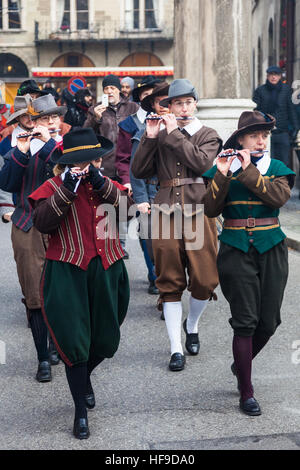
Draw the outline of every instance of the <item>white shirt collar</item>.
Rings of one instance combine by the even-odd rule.
[[[27,132],[18,125],[13,131],[12,134],[11,142],[11,146],[14,147],[17,145],[17,135],[21,134],[22,133]]]
[[[199,119],[195,118],[191,121],[191,122],[182,128],[183,129],[191,136],[192,136],[202,128],[203,126]]]
[[[266,174],[269,168],[271,161],[270,155],[269,153],[265,153],[263,157],[259,160],[256,166],[259,171],[262,175]],[[233,174],[241,168],[241,163],[239,159],[235,158],[232,163],[230,169],[230,170]]]
[[[30,151],[32,156],[34,155],[41,150],[41,149],[45,144],[46,143],[41,140],[36,138],[33,138],[30,144]],[[55,141],[58,142],[62,141],[62,137],[61,135],[57,135],[54,138]]]
[[[137,114],[136,112],[137,117],[141,123],[144,123],[145,119],[147,115],[147,111],[146,111],[142,108],[140,107],[137,112]]]

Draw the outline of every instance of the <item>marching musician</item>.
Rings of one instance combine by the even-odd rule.
[[[29,194],[47,179],[53,176],[50,154],[61,137],[57,132],[61,123],[60,116],[64,115],[67,109],[63,106],[57,106],[53,96],[49,94],[39,97],[32,101],[28,95],[15,97],[15,113],[11,116],[10,124],[19,119],[19,124],[13,132],[12,139],[12,148],[4,157],[4,164],[0,174],[0,188],[5,191],[15,193],[16,201],[16,207],[11,218],[12,222],[12,231],[11,235],[15,261],[17,266],[18,277],[24,298],[28,319],[33,337],[38,359],[38,368],[35,379],[39,382],[48,382],[52,380],[51,369],[48,347],[48,332],[42,316],[39,287],[41,274],[44,262],[47,243],[47,236],[38,232],[33,225],[32,216],[32,208],[29,203],[28,198]],[[54,363],[58,363],[57,353],[54,352],[55,359]]]
[[[171,346],[171,357],[168,368],[172,371],[181,371],[186,365],[181,340],[182,303],[181,298],[186,286],[191,294],[189,300],[189,313],[183,325],[186,336],[186,349],[192,355],[197,355],[199,351],[198,322],[210,299],[216,296],[214,291],[218,283],[216,264],[217,248],[217,235],[215,221],[204,217],[204,244],[202,248],[193,249],[189,246],[183,230],[176,236],[175,212],[179,211],[182,219],[196,225],[197,216],[202,210],[201,202],[206,189],[201,175],[212,166],[213,162],[221,147],[221,139],[213,129],[204,126],[194,115],[198,99],[196,91],[191,82],[185,79],[179,79],[172,82],[169,88],[168,97],[160,102],[160,106],[169,107],[169,113],[147,121],[146,131],[141,140],[132,164],[132,173],[137,178],[151,178],[157,174],[159,187],[152,209],[158,210],[159,217],[153,219],[152,228],[156,235],[152,241],[157,279],[156,285],[160,293],[158,305],[163,311]],[[165,238],[162,231],[166,215],[171,228],[170,237]],[[166,127],[161,131],[161,122]],[[188,282],[186,275],[186,268],[188,272]]]
[[[232,372],[237,378],[240,395],[240,409],[248,415],[256,416],[261,414],[261,408],[255,397],[251,379],[252,361],[267,343],[281,322],[280,311],[288,275],[288,252],[284,234],[281,229],[278,217],[280,208],[286,203],[289,198],[295,175],[283,162],[271,158],[267,150],[270,133],[276,122],[272,116],[256,111],[247,111],[241,114],[238,124],[238,128],[227,141],[224,146],[225,152],[219,155],[214,166],[203,175],[208,184],[204,200],[205,214],[209,217],[215,217],[222,213],[224,220],[217,263],[221,289],[230,306],[231,313],[230,324],[233,330],[233,363],[231,367]]]
[[[87,439],[90,433],[86,411],[95,407],[95,397],[90,378],[92,371],[106,358],[112,357],[118,349],[120,338],[120,326],[125,317],[129,301],[129,283],[119,238],[104,215],[109,203],[113,210],[118,210],[122,195],[125,199],[127,208],[134,203],[128,195],[127,188],[100,173],[102,158],[114,151],[111,141],[95,134],[91,127],[72,131],[63,137],[63,148],[59,147],[52,152],[51,159],[56,165],[54,169],[55,177],[50,179],[30,195],[30,200],[35,209],[33,218],[35,227],[43,234],[51,234],[41,281],[42,308],[49,330],[64,363],[68,382],[75,406],[75,413],[73,433],[77,439]],[[99,212],[103,203],[106,208]]]

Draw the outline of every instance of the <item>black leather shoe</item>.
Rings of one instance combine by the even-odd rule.
[[[54,343],[51,337],[49,337],[49,345],[48,349],[49,355],[49,360],[51,365],[58,365],[60,361],[60,357],[57,351]]]
[[[89,427],[88,426],[88,422],[87,418],[78,418],[80,419],[75,419],[74,422],[73,432],[74,436],[78,439],[88,439],[90,435]]]
[[[199,352],[200,348],[200,344],[199,337],[197,333],[193,333],[189,334],[187,331],[187,321],[186,319],[183,323],[183,328],[186,334],[186,339],[185,346],[190,355],[197,355]]]
[[[94,393],[90,393],[85,395],[85,402],[86,406],[88,409],[92,409],[94,408],[96,403],[95,402],[95,397]]]
[[[36,376],[36,380],[39,382],[48,382],[52,380],[51,370],[51,366],[49,361],[42,361],[39,363],[38,370]]]
[[[57,351],[55,350],[51,351],[49,351],[49,360],[51,365],[58,365],[60,361],[60,357]]]
[[[152,295],[158,295],[159,293],[159,291],[155,284],[155,281],[149,281],[149,284],[148,293]]]
[[[180,371],[184,369],[185,363],[185,356],[180,353],[176,353],[172,354],[169,365],[169,369],[172,371]]]
[[[261,415],[261,411],[260,407],[258,403],[254,397],[252,397],[248,399],[244,401],[243,402],[240,398],[240,409],[246,414],[252,416],[257,416]]]
[[[236,369],[235,364],[236,363],[232,363],[231,368],[231,370],[234,376],[236,376],[237,380],[237,389],[240,391],[241,390],[239,378],[238,378]],[[252,384],[251,382],[251,384],[253,392],[254,394],[254,388]]]

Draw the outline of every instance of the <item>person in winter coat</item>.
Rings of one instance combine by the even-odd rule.
[[[75,94],[75,102],[73,106],[69,106],[68,110],[64,118],[64,122],[70,125],[72,129],[75,127],[83,127],[84,124],[87,118],[87,114],[89,109],[93,103],[93,96],[89,88],[84,88],[78,90]]]
[[[272,115],[276,121],[276,127],[272,130],[271,139],[271,150],[272,158],[281,160],[285,165],[290,166],[290,147],[291,149],[290,139],[294,140],[299,127],[294,104],[292,102],[292,91],[289,85],[282,82],[282,72],[280,68],[276,66],[270,66],[267,70],[267,79],[265,84],[256,89],[253,96],[253,100],[257,105],[255,109],[264,113]]]

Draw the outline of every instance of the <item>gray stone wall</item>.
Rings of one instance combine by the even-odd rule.
[[[219,98],[232,99],[249,98],[251,93],[251,2],[240,0],[175,0],[175,55],[174,60],[175,76],[189,78],[195,85],[201,98]]]

